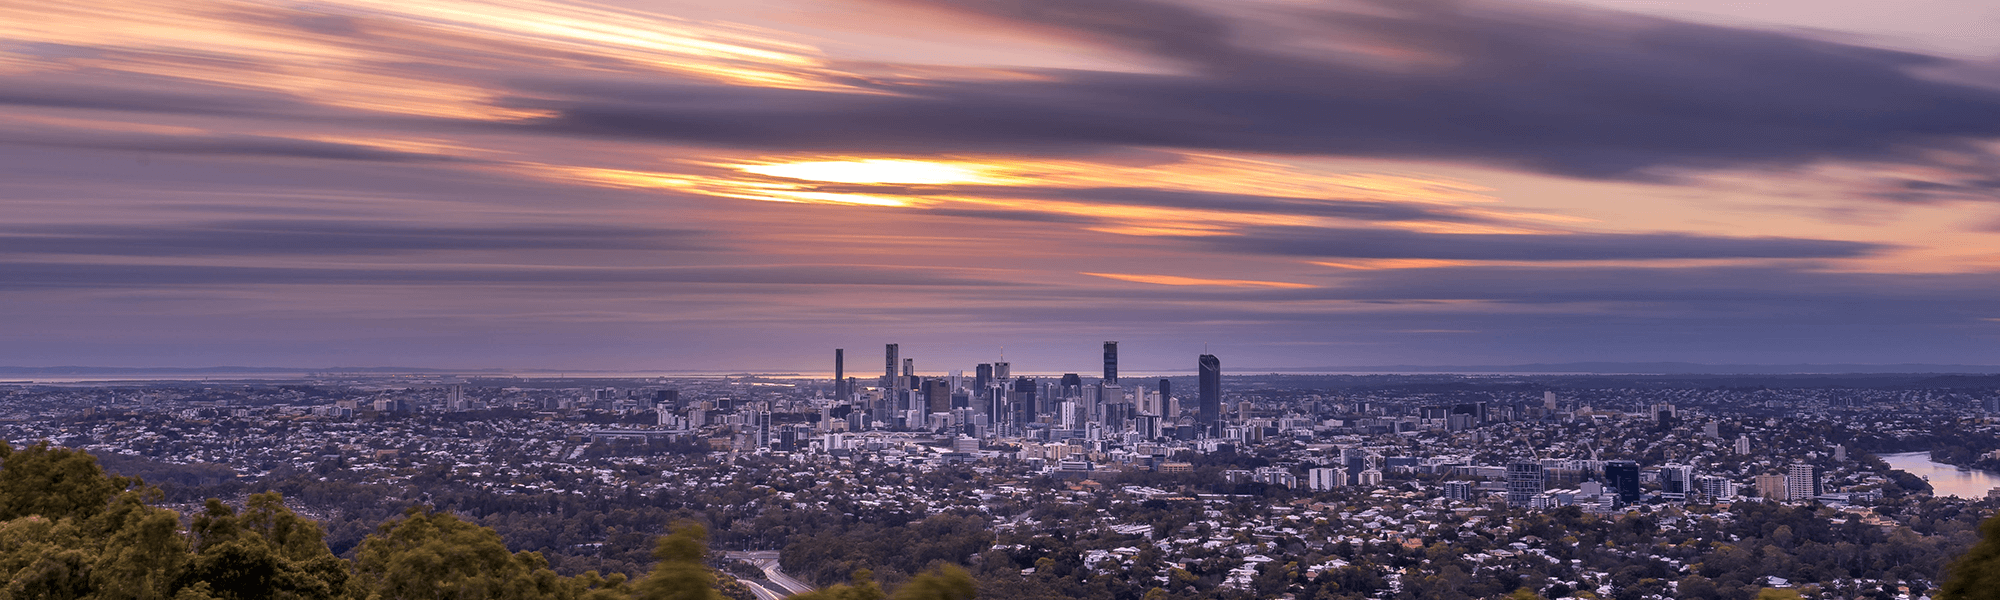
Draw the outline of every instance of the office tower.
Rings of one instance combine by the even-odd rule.
[[[1696,491],[1692,465],[1662,465],[1659,472],[1662,486],[1663,496],[1671,500],[1684,500],[1688,493]]]
[[[1010,399],[1016,412],[1015,421],[1019,426],[1034,422],[1037,416],[1036,395],[1037,382],[1025,377],[1015,379],[1012,395]]]
[[[881,387],[885,389],[893,389],[897,384],[898,378],[899,344],[887,344],[885,350],[885,373]]]
[[[1507,465],[1506,475],[1507,493],[1507,504],[1511,507],[1529,507],[1536,496],[1545,491],[1545,476],[1542,465],[1536,461],[1515,461]]]
[[[879,386],[882,396],[870,412],[875,413],[874,420],[889,422],[894,420],[889,414],[898,409],[902,396],[903,381],[898,375],[898,368],[900,360],[899,344],[887,344],[885,348],[885,373]]]
[[[844,400],[847,398],[846,381],[844,373],[844,349],[836,349],[834,359],[834,395],[836,400]]]
[[[1620,502],[1628,504],[1638,501],[1640,496],[1639,481],[1639,466],[1636,462],[1628,461],[1607,461],[1603,467],[1605,484],[1619,496]]]
[[[1552,391],[1545,391],[1543,397],[1543,408],[1548,411],[1555,411],[1557,407],[1557,399],[1555,393]]]
[[[993,363],[993,376],[994,380],[1004,383],[1011,379],[1010,367],[1010,363],[1002,361]]]
[[[1079,374],[1073,373],[1067,373],[1062,376],[1060,380],[1060,388],[1059,397],[1064,399],[1079,398],[1082,396],[1083,385]]]
[[[1102,379],[1105,383],[1116,384],[1118,380],[1117,357],[1117,341],[1104,341],[1103,346],[1103,375]]]
[[[995,381],[993,364],[988,363],[977,364],[975,371],[974,390],[979,391],[983,391]]]
[[[1220,379],[1221,375],[1219,358],[1213,355],[1203,354],[1198,359],[1199,414],[1198,419],[1199,425],[1212,436],[1218,431],[1222,408],[1221,404]]]
[[[1158,392],[1160,397],[1160,401],[1163,407],[1168,404],[1169,400],[1172,396],[1172,383],[1170,379],[1163,378],[1159,381]],[[1164,415],[1168,413],[1161,413]]]
[[[914,376],[914,358],[904,358],[903,361],[902,375],[907,378]]]
[[[923,379],[922,389],[927,412],[932,413],[940,413],[949,412],[951,408],[951,392],[949,384],[946,380],[934,378]]]
[[[1815,466],[1806,464],[1795,464],[1790,467],[1786,480],[1788,499],[1796,501],[1811,500],[1819,496],[1822,492],[1818,475],[1818,471]]]
[[[1359,474],[1369,468],[1366,451],[1358,447],[1343,447],[1339,449],[1341,463],[1349,485],[1359,485]]]

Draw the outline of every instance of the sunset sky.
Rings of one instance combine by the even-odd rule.
[[[2000,364],[2000,4],[1990,0],[1836,1],[1026,0],[307,0],[0,1],[0,365],[537,367],[591,369],[827,370],[832,348],[847,348],[850,373],[878,370],[881,344],[896,341],[926,374],[1007,356],[1018,372],[1094,371],[1100,341],[1121,340],[1127,371],[1190,369],[1204,346],[1231,370],[1290,367],[1609,361]]]

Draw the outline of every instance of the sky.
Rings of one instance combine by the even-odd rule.
[[[1017,372],[1093,371],[1102,340],[1119,340],[1127,371],[1190,369],[1204,350],[1232,369],[1609,361],[2000,364],[2000,35],[2000,5],[1986,0],[1832,1],[1170,0],[394,0],[112,0],[88,3],[0,0],[0,365],[528,368],[828,371],[832,348],[847,348],[850,372],[873,372],[883,343],[896,343],[927,373],[1006,358]]]

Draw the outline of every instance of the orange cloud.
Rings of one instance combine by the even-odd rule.
[[[1307,289],[1317,287],[1307,284],[1268,281],[1200,278],[1164,275],[1103,273],[1083,272],[1079,274],[1124,281],[1160,285],[1183,286],[1208,286],[1254,288]]]

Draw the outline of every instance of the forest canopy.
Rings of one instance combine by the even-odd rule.
[[[88,452],[39,444],[18,450],[0,442],[0,582],[0,599],[207,600],[751,600],[748,590],[713,566],[703,526],[681,523],[654,541],[651,572],[632,580],[622,573],[560,576],[537,551],[511,552],[496,531],[426,507],[410,507],[402,516],[382,523],[354,549],[352,561],[330,551],[321,524],[289,510],[279,492],[254,493],[238,508],[212,498],[191,518],[158,505],[163,493],[137,479],[108,475]],[[971,576],[961,568],[945,564],[918,574],[887,595],[862,570],[852,583],[812,592],[809,597],[848,600],[969,600],[977,593]]]

